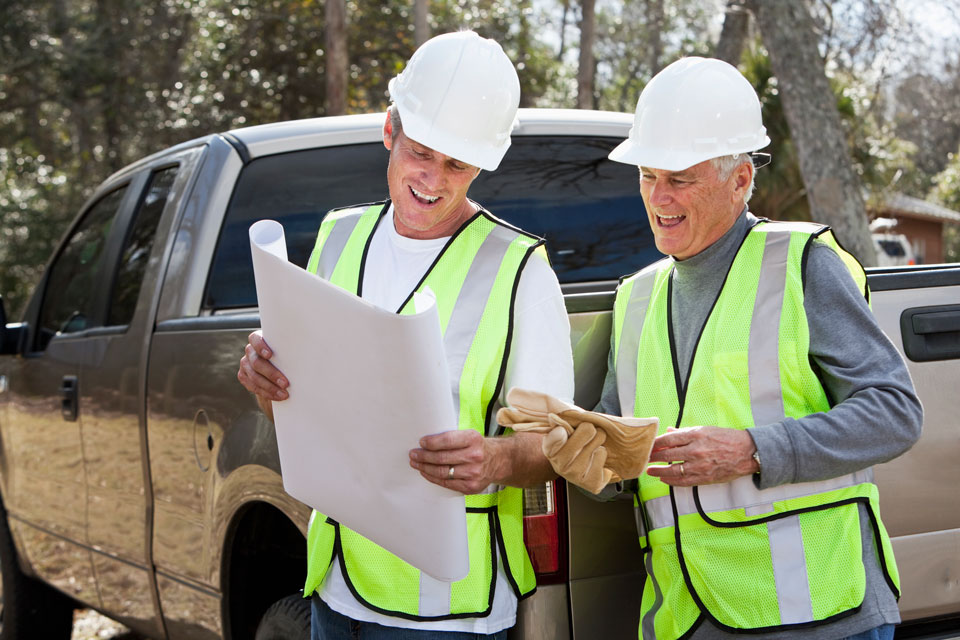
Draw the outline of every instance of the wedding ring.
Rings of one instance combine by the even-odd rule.
[[[447,475],[448,479],[453,479],[454,477],[454,471],[455,467],[451,465],[448,470],[448,474]]]

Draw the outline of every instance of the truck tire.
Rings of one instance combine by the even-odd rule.
[[[311,620],[311,600],[302,598],[299,594],[292,594],[277,601],[268,608],[259,622],[255,636],[255,640],[310,640]]]
[[[21,571],[17,561],[15,549],[8,526],[5,508],[0,501],[0,579],[0,636],[0,640],[24,640],[30,638],[43,638],[47,640],[70,640],[72,633],[74,605],[67,597],[47,586],[28,577]]]

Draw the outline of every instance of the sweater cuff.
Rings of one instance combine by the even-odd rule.
[[[766,489],[795,481],[796,473],[795,459],[793,455],[793,450],[784,422],[752,427],[747,429],[757,448],[762,464],[762,469],[760,475],[754,474],[754,481],[760,489]]]

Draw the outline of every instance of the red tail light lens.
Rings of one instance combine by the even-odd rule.
[[[537,576],[537,584],[552,584],[567,581],[567,549],[565,503],[565,484],[561,479],[545,483],[541,487],[524,490],[524,541]]]

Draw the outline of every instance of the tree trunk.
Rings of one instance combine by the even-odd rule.
[[[582,15],[581,20],[581,33],[578,78],[578,86],[577,107],[583,109],[591,109],[594,105],[594,83],[595,61],[594,56],[595,26],[595,0],[581,0]]]
[[[665,18],[665,13],[664,0],[648,0],[648,16],[650,27],[650,41],[648,53],[648,64],[650,71],[651,77],[655,75],[662,69],[663,43],[662,34],[664,30]]]
[[[325,115],[343,115],[346,111],[346,106],[348,67],[346,19],[346,0],[326,0],[325,7],[325,30],[326,64],[325,70],[326,82],[326,102]]]
[[[565,35],[567,23],[567,18],[570,6],[570,0],[562,0],[562,10],[560,28],[560,40],[556,59],[561,62],[562,60],[565,49]]]
[[[836,100],[825,73],[825,64],[819,53],[814,27],[806,0],[748,0],[770,58],[773,71],[778,80],[781,99],[792,137],[795,143],[801,172],[807,193],[812,219],[830,225],[839,241],[865,265],[871,266],[876,264],[859,177],[854,170],[845,132],[840,121]]]
[[[430,0],[414,0],[414,32],[415,46],[418,47],[431,37],[427,19],[429,11]]]
[[[743,0],[728,0],[726,4],[724,22],[718,43],[716,48],[715,57],[735,66],[739,64],[749,31],[750,14],[745,6]]]

